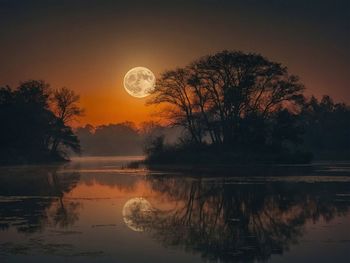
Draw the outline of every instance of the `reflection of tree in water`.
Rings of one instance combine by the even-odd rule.
[[[60,197],[58,202],[53,203],[51,208],[49,214],[52,219],[54,225],[61,227],[61,228],[73,225],[79,218],[78,210],[80,206],[80,202],[66,202]]]
[[[78,218],[77,208],[79,207],[79,203],[67,201],[63,200],[63,195],[75,187],[80,177],[79,173],[72,173],[68,174],[62,173],[57,173],[57,167],[42,168],[36,167],[30,168],[26,168],[10,169],[7,171],[2,170],[0,178],[0,195],[4,197],[1,198],[0,215],[1,221],[0,225],[4,230],[11,226],[16,227],[17,231],[28,232],[34,232],[38,230],[48,223],[52,223],[61,227],[73,224]]]
[[[66,178],[61,178],[64,180],[60,180],[56,173],[49,173],[48,175],[50,179],[49,184],[54,188],[56,193],[58,197],[58,202],[55,202],[51,205],[49,214],[51,215],[50,218],[52,218],[54,225],[58,225],[60,227],[66,227],[74,224],[79,218],[79,215],[76,210],[80,207],[80,203],[76,202],[69,201],[65,201],[63,198],[64,193],[69,191],[76,186],[77,180],[81,177],[77,174],[73,174],[73,179],[75,175],[75,179],[72,185],[67,184]],[[67,174],[70,176],[72,174]]]
[[[337,202],[336,195],[340,190],[349,191],[349,184],[343,183],[317,183],[313,184],[301,183],[285,183],[281,182],[257,184],[238,184],[231,181],[208,181],[196,180],[151,178],[150,183],[153,189],[161,193],[170,200],[176,202],[175,208],[170,211],[157,213],[152,223],[148,224],[148,230],[161,242],[167,246],[179,246],[187,250],[200,252],[204,258],[211,260],[220,260],[224,262],[266,260],[273,254],[281,254],[293,243],[297,242],[304,231],[303,227],[308,220],[318,221],[321,217],[329,221],[337,215],[343,215],[348,211],[349,201],[343,202]]]

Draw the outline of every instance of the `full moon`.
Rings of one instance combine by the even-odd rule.
[[[124,87],[125,89],[131,96],[139,98],[143,98],[149,95],[152,90],[154,89],[155,85],[155,77],[152,71],[147,68],[143,67],[135,67],[130,70],[125,74],[124,79]]]

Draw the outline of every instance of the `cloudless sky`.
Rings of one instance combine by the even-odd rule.
[[[133,98],[125,92],[122,83],[124,74],[133,66],[147,66],[157,75],[164,70],[184,65],[201,56],[226,49],[260,53],[272,60],[283,63],[291,73],[299,75],[306,86],[308,94],[320,95],[329,94],[337,100],[350,103],[350,1],[346,0],[267,0],[263,1],[253,0],[228,1],[220,0],[146,0],[111,1],[97,0],[73,0],[67,1],[45,0],[0,0],[0,85],[16,86],[18,82],[30,79],[43,79],[48,82],[55,88],[65,86],[74,90],[81,95],[81,102],[86,111],[86,116],[81,120],[81,124],[88,123],[99,124],[129,120],[137,123],[150,119],[154,108],[145,106],[145,99]]]

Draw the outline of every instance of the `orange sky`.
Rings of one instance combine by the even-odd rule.
[[[152,119],[153,114],[152,113],[156,110],[155,107],[146,107],[145,104],[146,99],[133,98],[125,92],[124,92],[122,87],[117,87],[115,91],[105,91],[112,94],[95,94],[93,93],[82,96],[81,103],[85,109],[85,115],[82,119],[82,122],[86,122],[96,124],[101,124],[117,122],[130,121],[137,123]],[[105,107],[99,107],[102,103]],[[117,91],[117,89],[121,89],[123,91]]]
[[[57,88],[65,86],[76,91],[81,97],[81,105],[85,110],[85,115],[80,122],[80,126],[89,123],[95,125],[120,122],[128,120],[137,123],[152,119],[151,115],[156,112],[154,108],[145,106],[145,99],[133,98],[125,92],[122,82],[125,72],[136,66],[144,66],[152,70],[157,77],[164,70],[183,66],[201,56],[226,49],[260,53],[274,61],[280,62],[289,68],[290,73],[300,76],[307,89],[307,94],[314,94],[318,96],[329,94],[338,101],[350,102],[349,81],[350,64],[349,1],[340,0],[335,4],[321,0],[314,5],[301,0],[289,1],[270,1],[264,4],[260,1],[209,1],[205,0],[191,1],[139,1],[75,1],[49,2],[41,0],[31,2],[19,0],[0,2],[0,85],[16,86],[18,82],[30,79],[42,79],[50,83],[52,87]]]

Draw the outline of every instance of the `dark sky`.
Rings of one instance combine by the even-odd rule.
[[[133,66],[147,66],[157,75],[164,70],[185,65],[197,57],[225,49],[259,53],[288,67],[291,73],[299,75],[307,88],[307,93],[316,95],[329,94],[338,100],[350,103],[350,0],[323,1],[251,0],[233,1],[195,0],[103,1],[76,0],[64,1],[32,1],[0,0],[0,85],[15,85],[20,81],[31,79],[44,79],[56,87],[66,86],[79,92],[87,114],[83,121],[95,124],[128,120],[139,122],[148,119],[152,109],[144,106],[144,101],[130,97],[123,89],[122,80],[125,73]]]

